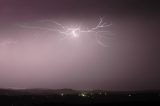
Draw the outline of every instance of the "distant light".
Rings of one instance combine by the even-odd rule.
[[[88,96],[84,93],[81,93],[80,96],[84,97]]]
[[[59,95],[64,96],[64,94],[62,93]]]
[[[81,95],[84,97],[87,95],[83,94]]]
[[[133,95],[130,94],[127,96],[131,97]]]

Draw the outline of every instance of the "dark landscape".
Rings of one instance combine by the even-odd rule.
[[[132,105],[139,104],[137,105],[146,104],[160,104],[160,95],[159,91],[127,91],[129,92],[125,91],[113,92],[101,90],[82,90],[62,89],[57,90],[47,89],[16,89],[1,89],[0,92],[0,104],[4,106],[37,106],[42,105],[47,106],[45,105],[64,104],[62,105],[69,104],[90,104],[88,105],[96,104],[100,104],[118,105],[123,104]]]

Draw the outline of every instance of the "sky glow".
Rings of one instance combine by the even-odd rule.
[[[61,89],[65,88],[78,89],[105,89],[110,91],[113,90],[128,90],[160,89],[159,52],[159,30],[160,20],[156,7],[146,1],[134,0],[108,0],[0,0],[0,88],[44,88]]]

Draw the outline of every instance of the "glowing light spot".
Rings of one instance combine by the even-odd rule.
[[[80,96],[85,97],[87,96],[86,93],[81,93]]]
[[[64,94],[62,93],[59,95],[64,96]]]
[[[68,30],[71,36],[75,38],[78,38],[80,34],[80,29],[78,28],[69,28]]]
[[[78,37],[78,36],[75,30],[73,30],[72,33],[75,38]]]
[[[83,94],[81,95],[84,97],[87,95]]]

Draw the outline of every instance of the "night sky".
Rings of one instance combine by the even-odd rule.
[[[160,90],[160,45],[160,35],[159,37],[160,29],[160,13],[158,3],[145,0],[0,0],[0,88],[47,88],[60,89],[64,88],[81,89],[95,89],[118,90]],[[96,34],[99,37],[98,40],[95,38],[95,33],[90,33],[80,34],[78,38],[73,38],[69,37],[63,39],[63,35],[57,32],[39,28],[51,28],[56,29],[56,26],[51,23],[44,20],[50,20],[58,22],[64,25],[71,26],[80,25],[82,29],[91,28],[95,27],[98,22],[99,17],[104,17],[104,21],[107,23],[112,23],[112,25],[104,29],[111,33]]]

